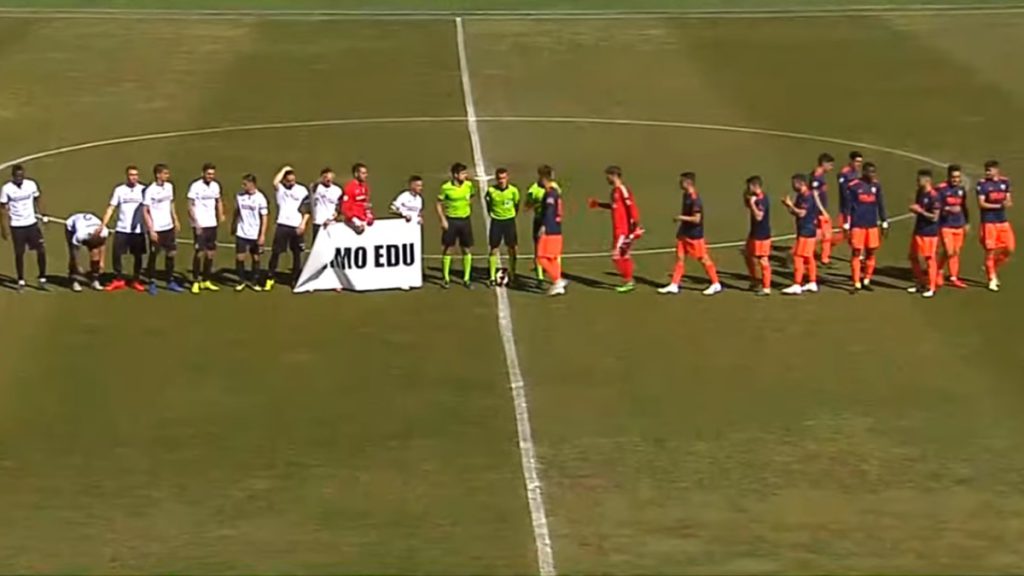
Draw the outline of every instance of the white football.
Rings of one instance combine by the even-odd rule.
[[[505,268],[501,268],[496,272],[496,276],[495,278],[497,286],[502,287],[506,287],[509,282],[509,271]]]

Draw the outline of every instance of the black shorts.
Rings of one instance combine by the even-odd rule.
[[[150,242],[150,252],[156,252],[162,251],[169,252],[175,252],[177,248],[176,234],[174,229],[166,230],[165,231],[157,232],[157,242]]]
[[[516,224],[516,220],[514,218],[503,220],[492,220],[490,224],[489,235],[489,246],[492,250],[498,248],[503,243],[510,248],[516,248],[518,243],[518,236]]]
[[[236,237],[236,245],[235,247],[236,255],[241,255],[248,254],[254,256],[258,256],[262,254],[264,250],[263,246],[259,244],[257,240],[253,240],[239,237]]]
[[[456,218],[448,217],[448,229],[443,231],[441,241],[443,247],[448,248],[458,245],[463,248],[472,248],[474,242],[472,226],[470,218]]]
[[[38,223],[32,225],[20,227],[10,227],[14,250],[19,253],[23,253],[26,248],[34,251],[38,251],[44,248],[45,242],[41,228]]]
[[[532,225],[532,236],[534,244],[538,243],[540,236],[540,230],[543,225],[542,219],[538,218],[534,218]]]
[[[138,256],[146,253],[147,246],[145,233],[137,233],[115,232],[114,241],[114,255],[121,255],[127,253]]]
[[[303,252],[305,249],[303,237],[298,234],[296,227],[278,224],[276,227],[273,243],[273,251],[279,253],[288,250]]]
[[[208,251],[216,250],[217,244],[217,235],[218,229],[215,225],[214,227],[194,228],[194,245],[197,250]]]

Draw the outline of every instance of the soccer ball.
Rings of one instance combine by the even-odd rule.
[[[506,287],[509,282],[509,271],[505,268],[501,268],[496,272],[495,281],[497,286],[502,287]]]

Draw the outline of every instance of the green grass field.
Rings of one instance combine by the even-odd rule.
[[[440,289],[432,284],[411,293],[292,296],[288,292],[186,295],[0,293],[0,572],[91,573],[536,573],[539,569],[495,292]],[[745,267],[735,247],[713,251],[728,290],[712,300],[699,295],[704,274],[691,262],[686,294],[660,298],[651,286],[666,282],[673,256],[661,252],[637,257],[641,290],[624,297],[606,288],[617,280],[608,257],[569,257],[564,265],[575,281],[564,300],[510,291],[511,323],[528,401],[555,569],[559,573],[1013,573],[1024,569],[1024,345],[1024,267],[1010,262],[999,295],[982,289],[981,251],[972,232],[963,266],[973,288],[926,301],[905,294],[910,223],[902,220],[882,248],[878,292],[851,296],[845,264],[827,273],[825,291],[812,297],[756,299],[746,291]],[[566,250],[577,255],[608,250],[608,216],[587,211],[584,199],[605,193],[604,165],[623,165],[648,228],[641,250],[672,246],[680,170],[698,171],[710,242],[742,240],[747,219],[738,198],[744,177],[759,172],[777,199],[794,171],[809,170],[821,150],[842,158],[854,144],[879,164],[892,212],[900,215],[913,198],[913,173],[927,162],[962,162],[976,178],[985,159],[1000,158],[1009,177],[1024,178],[1024,14],[1014,2],[956,14],[890,1],[897,14],[694,17],[688,14],[587,18],[465,18],[466,55],[486,168],[507,166],[525,187],[538,163],[554,164],[566,191]],[[133,9],[409,10],[848,9],[842,2],[494,0],[46,1],[0,3],[0,161],[123,137],[211,128],[222,131],[98,146],[34,158],[25,165],[43,187],[47,213],[102,212],[125,164],[170,163],[181,195],[204,161],[215,160],[227,191],[249,170],[267,183],[278,166],[291,162],[307,182],[324,166],[368,162],[377,206],[399,191],[408,173],[422,173],[432,196],[454,160],[473,165],[454,17],[381,19],[334,16],[159,17]],[[47,228],[51,273],[65,269],[62,230]],[[10,243],[0,244],[0,274],[13,275]],[[436,255],[438,225],[428,217],[424,246]],[[108,7],[128,10],[107,18],[65,11]],[[303,122],[319,125],[238,131],[231,127]],[[792,221],[775,205],[774,230],[791,233]],[[177,266],[186,272],[192,251],[183,245]],[[778,281],[791,277],[780,252]],[[475,215],[478,240],[484,238],[484,218]]]

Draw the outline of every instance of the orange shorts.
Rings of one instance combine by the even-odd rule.
[[[943,249],[948,254],[959,254],[964,243],[966,232],[964,228],[942,228],[941,230]]]
[[[563,247],[563,237],[560,235],[544,235],[539,238],[537,245],[537,258],[547,258],[556,259],[562,257]]]
[[[708,255],[708,250],[706,242],[703,238],[699,239],[681,238],[677,240],[676,252],[679,257],[686,256],[698,259],[702,259]]]
[[[821,233],[823,237],[827,238],[831,237],[833,227],[831,217],[828,215],[820,215],[818,218],[818,228]]]
[[[936,257],[938,246],[938,236],[927,236],[913,235],[911,241],[909,254],[911,258],[917,257],[932,258]]]
[[[771,254],[771,239],[758,240],[749,237],[746,244],[746,252],[748,256],[756,258],[769,257]]]
[[[814,257],[816,242],[816,238],[798,237],[793,249],[793,254],[795,257],[810,258]]]
[[[1004,250],[1015,251],[1015,239],[1014,232],[1009,222],[1003,222],[999,223],[982,223],[981,240],[982,244],[986,250]]]
[[[881,240],[881,236],[879,227],[873,227],[871,228],[851,228],[849,234],[850,244],[853,249],[861,250],[865,249],[872,250],[876,249],[880,246]]]

